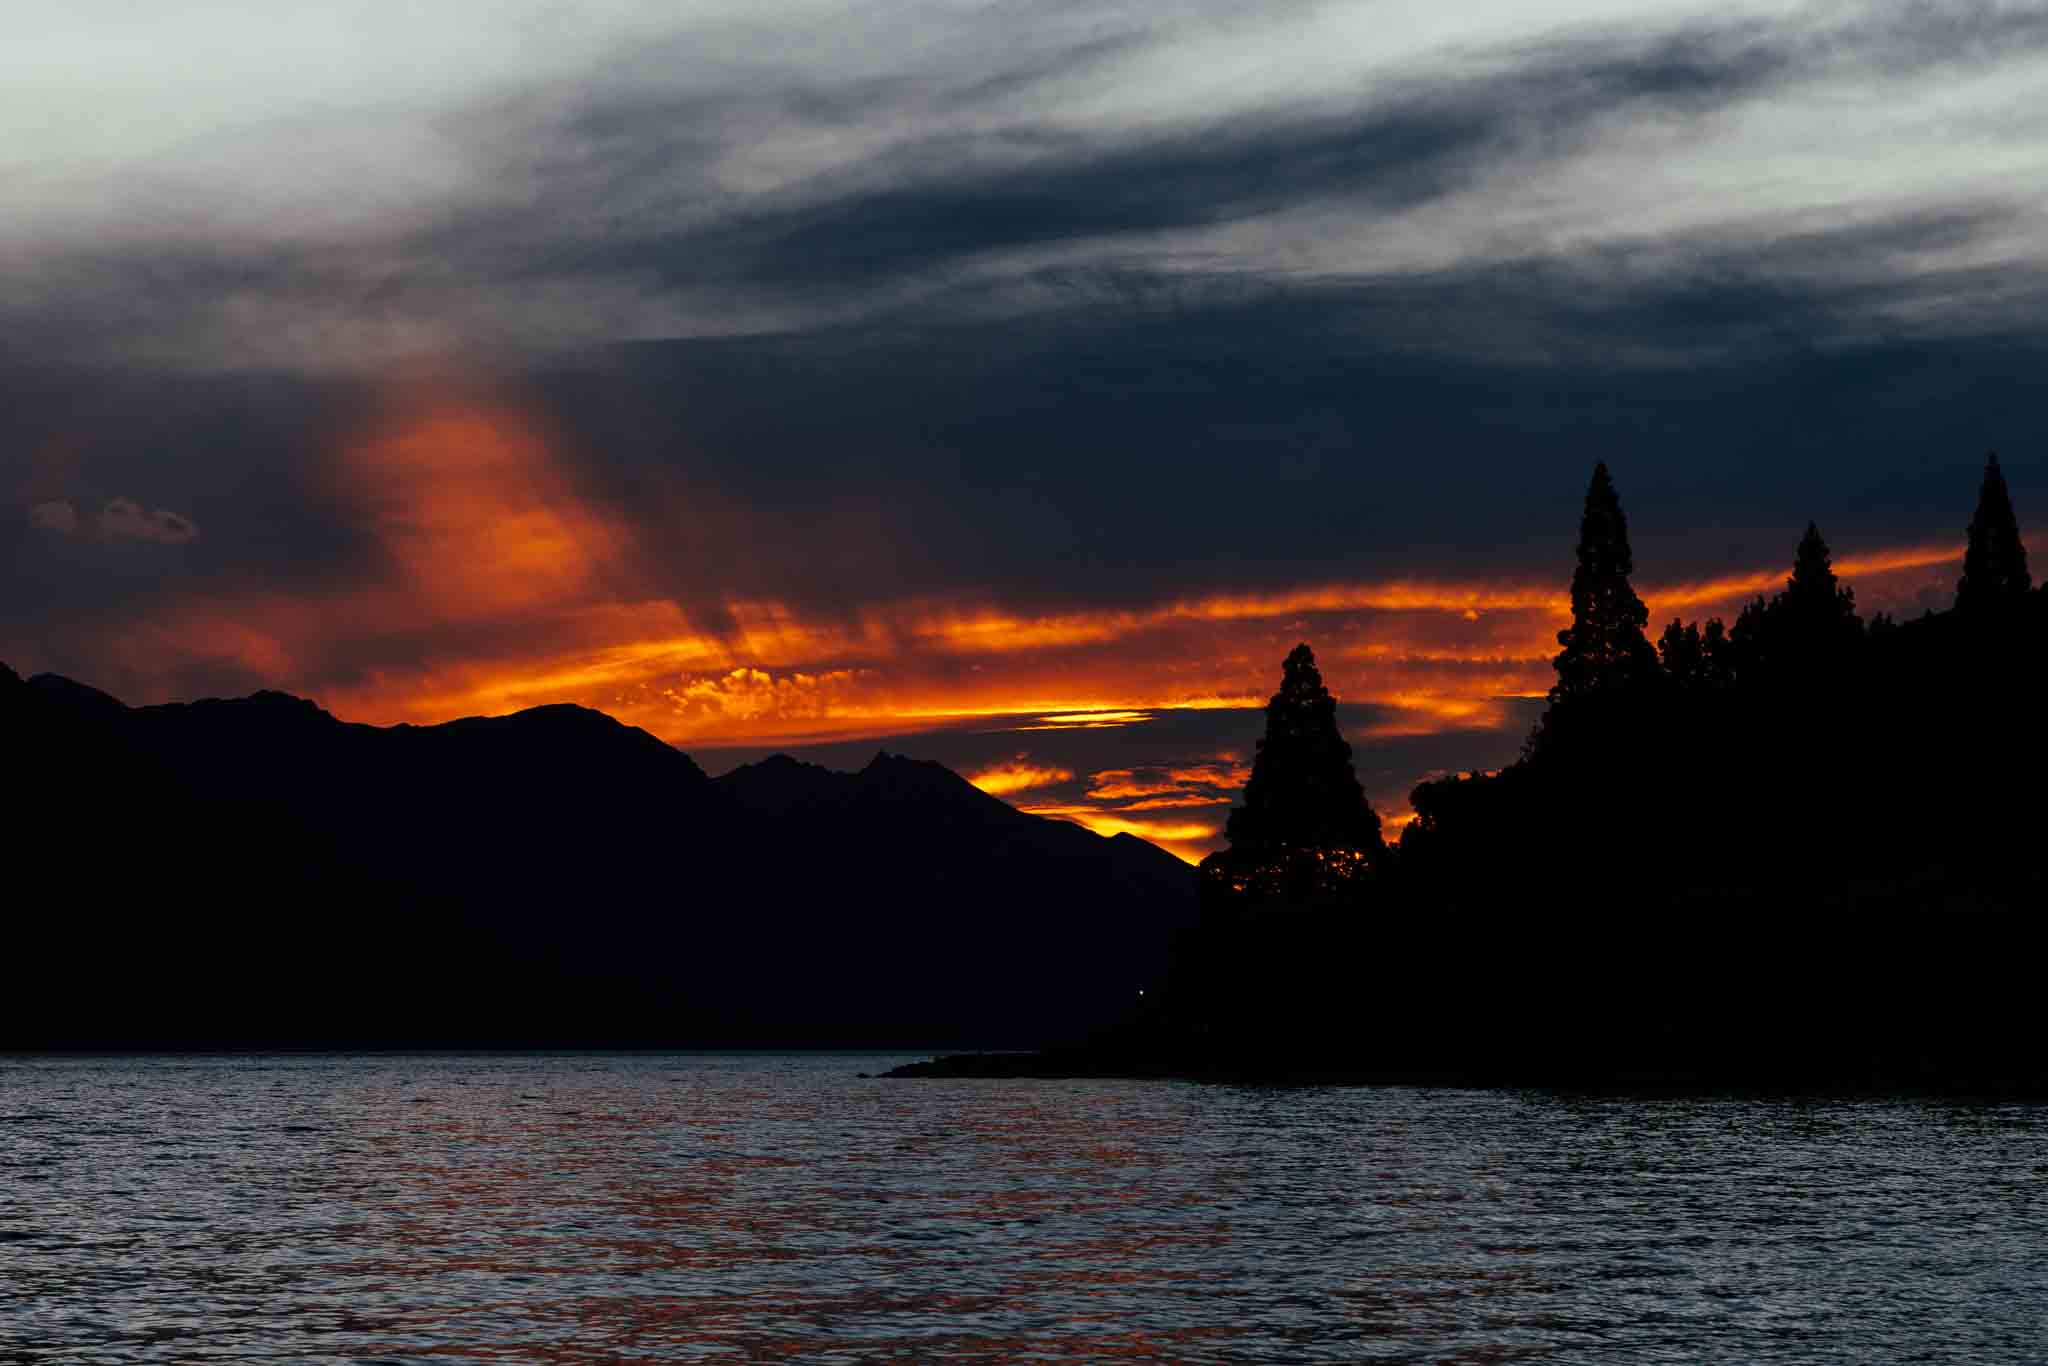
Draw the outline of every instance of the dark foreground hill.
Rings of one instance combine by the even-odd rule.
[[[0,983],[0,1048],[226,1046],[743,1046],[1004,1045],[1077,1035],[1118,1014],[1163,972],[1173,938],[1195,915],[1192,871],[1154,846],[1020,813],[937,765],[881,755],[859,774],[837,774],[779,757],[712,780],[683,752],[591,710],[562,706],[428,727],[351,725],[284,693],[140,708],[54,675],[25,680],[0,668],[0,737],[8,757],[6,980]]]

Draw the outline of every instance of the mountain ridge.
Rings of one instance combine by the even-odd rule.
[[[57,873],[58,892],[17,910],[18,938],[44,975],[0,1006],[0,1047],[338,1043],[707,1046],[1005,1045],[1080,1034],[1112,1018],[1164,970],[1169,943],[1194,917],[1193,871],[1161,849],[1017,811],[938,764],[885,754],[849,775],[778,756],[713,779],[683,750],[593,709],[561,705],[429,725],[379,727],[341,720],[308,699],[274,691],[138,707],[56,674],[26,679],[0,674],[0,729],[16,758],[16,782],[41,797],[15,824],[18,858]]]

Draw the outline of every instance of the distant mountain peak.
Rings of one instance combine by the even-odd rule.
[[[330,715],[313,700],[279,690],[263,689],[249,694],[243,701],[245,705],[274,709],[317,713],[324,716]]]
[[[965,779],[943,764],[934,760],[923,760],[879,750],[876,755],[859,773],[860,777],[933,782],[947,787],[960,786],[969,788],[978,793]]]
[[[678,771],[687,771],[692,782],[708,782],[708,777],[691,756],[642,728],[626,724],[604,712],[571,702],[535,706],[499,716],[478,716],[462,718],[418,730],[452,739],[473,739],[493,735],[520,736],[524,742],[552,750],[624,752],[623,746],[680,766]]]
[[[312,700],[276,689],[262,689],[239,698],[207,698],[186,702],[173,702],[133,709],[138,717],[181,715],[206,719],[209,723],[234,724],[229,719],[254,719],[264,726],[338,727],[344,724]]]
[[[596,1043],[864,1046],[940,1038],[993,1046],[1095,1028],[1122,1016],[1196,913],[1194,874],[1165,851],[1017,811],[936,763],[882,752],[859,773],[834,772],[783,753],[710,781],[681,750],[599,712],[567,704],[425,726],[352,725],[286,692],[133,708],[68,680],[45,677],[35,688],[0,681],[0,726],[9,741],[10,777],[35,797],[9,828],[23,848],[90,883],[95,915],[30,915],[28,963],[86,963],[105,986],[86,990],[62,973],[28,973],[50,993],[0,992],[0,1048],[35,1039],[160,1046],[178,1041]],[[205,916],[164,916],[165,881],[182,878],[205,888]]]
[[[744,767],[766,772],[789,773],[811,772],[830,773],[835,772],[813,762],[798,759],[784,752],[778,752]]]
[[[45,672],[27,679],[27,685],[47,697],[61,700],[71,705],[106,711],[126,711],[125,705],[112,695],[64,676]]]

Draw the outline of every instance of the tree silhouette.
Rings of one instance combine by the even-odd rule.
[[[1856,611],[1853,590],[1842,585],[1832,567],[1830,550],[1815,523],[1810,521],[1795,551],[1795,563],[1784,590],[1768,599],[1760,595],[1746,603],[1724,641],[1709,645],[1709,653],[1724,655],[1727,667],[1718,671],[1723,678],[1744,683],[1785,679],[1787,671],[1807,672],[1840,662],[1863,638],[1864,627]]]
[[[1703,681],[1712,686],[1727,686],[1735,680],[1734,651],[1729,641],[1728,629],[1719,617],[1708,619],[1702,634],[1703,667],[1702,671]]]
[[[2018,601],[2032,586],[2025,553],[2011,499],[1995,453],[1988,458],[1975,513],[1969,527],[1963,575],[1957,586],[1956,607],[1970,611],[1993,609]]]
[[[1571,592],[1573,624],[1557,636],[1562,649],[1553,662],[1559,678],[1549,694],[1554,703],[1644,682],[1657,676],[1657,655],[1644,632],[1649,612],[1628,581],[1633,568],[1626,521],[1605,462],[1597,464],[1586,496]]]
[[[1667,678],[1681,689],[1721,688],[1733,682],[1732,650],[1724,623],[1717,617],[1704,623],[1672,621],[1659,639],[1657,647]]]
[[[1810,521],[1797,549],[1794,568],[1785,590],[1771,605],[1777,619],[1772,626],[1787,651],[1806,656],[1836,653],[1862,636],[1862,624],[1855,611],[1853,589],[1841,586],[1832,568],[1830,551],[1814,522]]]
[[[1675,617],[1660,637],[1657,648],[1667,674],[1673,682],[1683,687],[1696,687],[1706,682],[1707,660],[1705,643],[1698,622],[1683,624]]]
[[[1330,873],[1331,810],[1364,811],[1309,652],[1292,656],[1228,850],[1202,866],[1210,910],[1280,900],[1290,914],[1207,914],[1189,939],[1203,1010],[1188,1010],[1185,1037],[1219,1071],[1273,1058],[1290,1077],[1363,1064],[1388,1076],[1455,1073],[1628,1081],[1949,1089],[1983,1083],[2048,1097],[2035,1017],[2037,954],[1987,951],[1985,925],[2000,948],[2032,944],[2048,899],[2048,864],[2035,856],[2041,808],[2014,785],[2047,762],[2048,591],[2028,590],[2010,501],[1992,467],[1973,531],[1964,594],[1996,586],[2025,609],[1863,621],[1817,524],[1807,523],[1787,570],[1731,622],[1665,619],[1651,664],[1622,513],[1606,469],[1594,472],[1551,703],[1520,759],[1494,772],[1440,776],[1414,786],[1398,851],[1364,879],[1374,914],[1354,914]],[[1354,980],[1359,962],[1457,964],[1461,1002],[1447,1012],[1411,970],[1361,993]],[[1729,980],[1764,984],[1751,1010],[1722,1010]],[[1697,832],[1726,832],[1713,857],[1687,856]],[[2009,919],[1975,923],[1963,913],[1993,911]]]
[[[1231,849],[1204,862],[1210,877],[1221,877],[1233,891],[1262,897],[1278,895],[1297,900],[1328,894],[1355,885],[1385,851],[1379,819],[1366,799],[1351,762],[1351,750],[1336,725],[1335,700],[1326,687],[1309,646],[1301,643],[1285,658],[1281,686],[1266,705],[1266,725],[1240,805],[1232,811],[1225,830]]]

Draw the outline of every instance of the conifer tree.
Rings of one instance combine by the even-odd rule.
[[[1585,501],[1571,592],[1574,624],[1557,635],[1562,649],[1553,662],[1559,677],[1549,696],[1556,702],[1642,683],[1657,676],[1657,655],[1644,632],[1649,612],[1628,581],[1633,568],[1625,518],[1605,462],[1597,464]]]
[[[1863,638],[1863,624],[1856,612],[1853,590],[1842,585],[1833,570],[1830,551],[1816,524],[1810,521],[1795,551],[1795,563],[1784,590],[1766,600],[1762,595],[1745,604],[1726,640],[1727,673],[1746,683],[1772,678],[1783,681],[1790,672],[1809,672],[1837,663]]]
[[[1360,877],[1384,851],[1380,820],[1367,801],[1353,769],[1350,749],[1335,723],[1335,700],[1325,685],[1308,644],[1300,644],[1286,658],[1280,687],[1267,704],[1265,736],[1258,742],[1252,774],[1226,826],[1230,851],[1211,860],[1238,890],[1304,896],[1334,890]]]
[[[1695,687],[1705,681],[1707,663],[1705,645],[1698,622],[1683,623],[1675,617],[1662,634],[1657,647],[1666,673],[1673,682],[1683,687]]]
[[[1963,575],[1957,586],[1956,607],[1968,611],[1976,611],[2017,602],[2032,586],[2025,551],[2006,483],[1994,452],[1988,458],[1975,514],[1969,527]]]
[[[1703,681],[1710,686],[1721,687],[1731,684],[1736,676],[1735,651],[1730,642],[1728,630],[1723,621],[1717,617],[1709,619],[1702,633]]]
[[[1841,586],[1832,568],[1830,552],[1815,523],[1810,521],[1797,549],[1794,568],[1784,592],[1772,603],[1772,632],[1785,652],[1808,655],[1838,650],[1861,636],[1863,626],[1855,611],[1853,589]]]

